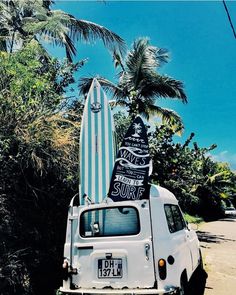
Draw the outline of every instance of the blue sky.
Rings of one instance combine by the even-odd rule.
[[[149,37],[152,45],[167,48],[171,54],[171,61],[161,69],[162,73],[183,81],[188,98],[188,104],[184,105],[177,101],[170,101],[166,100],[160,103],[163,106],[173,109],[179,113],[183,119],[185,128],[182,141],[187,138],[191,132],[195,132],[195,139],[203,148],[215,143],[219,146],[213,153],[216,160],[230,162],[232,168],[236,170],[236,42],[231,29],[223,6],[222,1],[119,1],[108,1],[104,3],[97,1],[59,1],[53,8],[62,9],[80,19],[90,20],[106,27],[120,35],[130,47],[135,38],[145,36]],[[115,78],[115,74],[111,57],[100,41],[92,46],[85,45],[80,43],[76,45],[78,51],[77,60],[89,57],[89,61],[83,69],[79,72],[78,77],[98,74],[106,77],[111,80]],[[227,1],[232,20],[236,28],[236,1]],[[62,51],[56,50],[58,56],[62,57]]]

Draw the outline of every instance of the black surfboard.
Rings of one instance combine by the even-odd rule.
[[[148,141],[146,129],[142,120],[138,115],[134,120],[130,126],[124,138],[116,159],[112,175],[108,196],[110,198],[114,201],[123,201],[132,200],[149,199],[149,187],[148,183],[149,175],[150,159]]]

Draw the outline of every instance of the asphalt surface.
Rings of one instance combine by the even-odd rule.
[[[202,284],[205,286],[196,295],[236,295],[236,218],[226,218],[221,220],[212,222],[205,223],[199,227],[198,232],[197,231],[200,242],[204,261],[204,267],[207,273],[208,277],[203,275],[202,278]]]

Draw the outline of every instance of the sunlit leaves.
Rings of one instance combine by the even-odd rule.
[[[74,154],[75,142],[74,134],[75,130],[79,128],[79,124],[76,123],[76,119],[72,121],[68,119],[67,111],[61,111],[60,106],[64,99],[63,97],[64,89],[70,82],[73,82],[73,73],[77,67],[73,65],[52,60],[46,64],[42,61],[39,46],[35,43],[29,45],[22,51],[17,52],[11,55],[5,54],[0,55],[1,63],[0,71],[2,75],[0,101],[1,106],[0,111],[0,129],[1,135],[5,134],[5,140],[11,141],[18,145],[18,158],[21,152],[24,159],[24,165],[28,167],[31,163],[39,173],[46,172],[55,161],[56,157],[60,157],[59,166],[66,171],[70,168],[70,160],[73,167],[74,163],[72,159]],[[70,117],[74,115],[71,112]]]

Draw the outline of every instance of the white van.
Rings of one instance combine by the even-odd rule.
[[[196,233],[190,229],[184,220],[176,198],[172,193],[162,187],[151,185],[150,192],[150,200],[128,201],[119,202],[107,201],[103,203],[76,207],[72,202],[69,211],[66,239],[64,254],[65,259],[63,265],[65,272],[65,277],[60,292],[68,294],[173,294],[185,294],[187,283],[195,270],[201,263],[201,257],[198,239]]]

